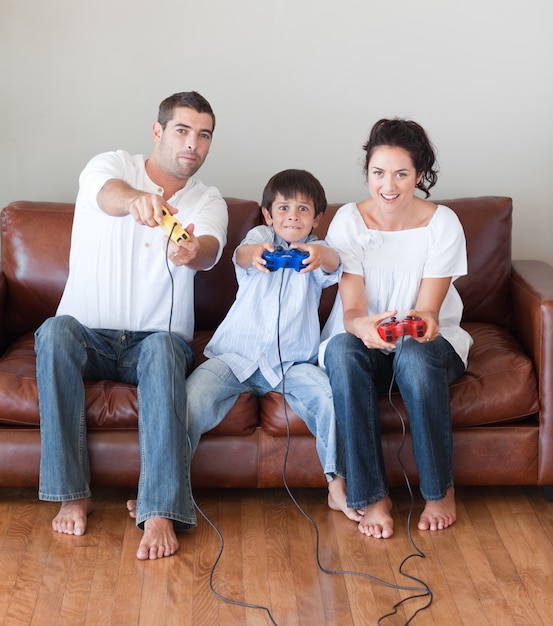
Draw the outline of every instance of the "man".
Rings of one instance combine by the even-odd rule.
[[[195,271],[211,268],[218,260],[226,242],[227,208],[218,190],[191,178],[200,168],[209,152],[216,120],[209,103],[197,92],[185,92],[172,95],[160,104],[158,119],[153,126],[154,147],[149,158],[121,151],[104,153],[93,158],[80,175],[72,235],[68,280],[56,316],[46,321],[36,332],[37,373],[42,437],[39,499],[63,503],[52,523],[54,531],[82,536],[92,507],[89,460],[86,443],[84,380],[110,379],[138,385],[138,422],[141,462],[136,509],[131,510],[138,527],[144,531],[137,553],[138,559],[156,559],[174,554],[179,545],[175,531],[196,526],[190,482],[190,455],[185,412],[186,398],[184,379],[192,369],[193,353],[189,344],[194,330],[193,286]],[[181,222],[190,237],[177,243],[167,238],[159,224],[163,218],[163,206]]]

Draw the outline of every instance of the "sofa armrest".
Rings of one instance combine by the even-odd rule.
[[[540,424],[538,470],[538,485],[553,485],[553,267],[546,262],[535,260],[515,260],[512,267],[511,286],[512,301],[517,334],[527,353],[533,361],[537,377],[540,408],[539,420]]]
[[[4,346],[3,345],[3,338],[4,326],[3,322],[7,290],[7,282],[4,273],[0,271],[0,349],[3,353]]]

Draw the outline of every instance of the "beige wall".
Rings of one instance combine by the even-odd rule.
[[[553,3],[549,0],[434,0],[379,2],[364,0],[207,0],[191,2],[183,0],[0,0],[0,118],[0,207],[14,199],[74,200],[79,172],[93,154],[119,148],[148,153],[152,145],[150,129],[160,100],[174,91],[197,89],[211,101],[219,120],[210,157],[201,172],[203,181],[217,185],[223,194],[258,199],[267,178],[275,172],[288,167],[309,168],[322,182],[332,203],[360,199],[366,194],[361,168],[361,146],[371,125],[382,116],[409,116],[425,126],[438,149],[441,173],[433,198],[481,195],[511,195],[515,203],[513,256],[539,258],[553,263],[553,33]]]

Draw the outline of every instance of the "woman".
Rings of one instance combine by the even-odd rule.
[[[320,362],[324,364],[331,382],[338,425],[345,445],[346,485],[342,494],[328,503],[359,523],[360,533],[378,538],[388,538],[394,533],[380,437],[378,394],[387,392],[394,376],[407,411],[422,495],[427,503],[417,525],[420,530],[438,530],[450,526],[456,519],[452,462],[452,433],[450,411],[449,385],[464,372],[472,339],[460,326],[463,304],[452,282],[467,271],[464,233],[457,217],[450,209],[415,196],[415,189],[421,189],[429,197],[429,190],[437,181],[434,150],[423,128],[411,120],[383,119],[375,124],[365,145],[365,170],[370,198],[341,207],[330,225],[326,241],[341,254],[344,271],[339,288],[339,296],[324,331]],[[393,316],[400,320],[408,316],[418,316],[427,324],[423,336],[401,338],[391,344],[380,337],[377,326]]]

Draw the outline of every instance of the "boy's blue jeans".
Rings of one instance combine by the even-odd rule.
[[[88,329],[71,316],[59,316],[48,319],[35,333],[35,350],[37,354],[37,379],[41,420],[41,450],[39,499],[51,501],[67,501],[90,497],[90,469],[87,439],[84,381],[105,379],[138,385],[138,422],[140,453],[140,472],[137,501],[137,525],[142,529],[145,520],[152,517],[163,517],[173,520],[176,529],[190,528],[196,524],[190,481],[190,454],[185,417],[186,396],[184,381],[193,364],[193,351],[184,339],[165,332],[136,332]]]
[[[194,426],[189,429],[193,452],[202,433],[213,428],[221,422],[232,407],[241,393],[250,392],[259,398],[271,391],[283,394],[283,385],[282,380],[276,387],[272,387],[258,369],[248,380],[240,382],[233,373],[230,367],[220,359],[211,358],[197,367],[186,380],[189,423]],[[327,476],[327,480],[331,480],[334,474],[344,475],[344,469],[340,465],[342,459],[337,458],[340,445],[337,440],[337,431],[330,385],[326,375],[318,366],[307,363],[300,363],[290,367],[285,375],[285,396],[286,400],[295,413],[304,421],[316,440],[316,447],[323,471]]]
[[[395,367],[396,371],[395,381],[406,407],[422,495],[426,501],[441,500],[453,483],[452,454],[452,434],[449,386],[464,372],[464,364],[449,342],[440,336],[430,342],[420,343],[410,338],[397,341],[397,351],[387,354],[377,349],[368,349],[361,340],[348,332],[332,337],[327,346],[324,359],[333,394],[337,422],[345,447],[347,491],[347,507],[354,509],[363,508],[380,500],[388,494],[381,440],[378,394],[388,392]]]

